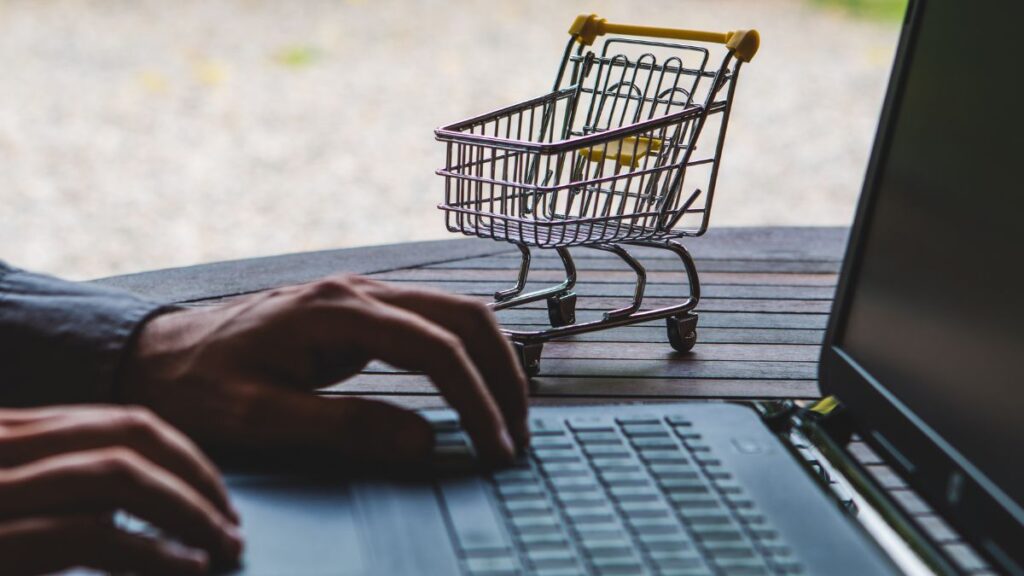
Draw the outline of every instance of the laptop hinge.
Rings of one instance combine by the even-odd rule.
[[[776,432],[805,468],[834,498],[840,507],[866,530],[870,536],[905,573],[912,574],[927,574],[954,575],[960,573],[941,550],[893,500],[864,467],[847,449],[857,432],[846,407],[831,396],[810,404],[802,404],[789,400],[778,402],[758,403],[756,407],[769,427]]]

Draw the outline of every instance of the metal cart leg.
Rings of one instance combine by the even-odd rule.
[[[677,352],[689,352],[697,342],[697,331],[698,315],[688,311],[686,313],[666,318],[667,332],[670,344]],[[675,241],[667,241],[664,246],[679,256],[685,268],[689,284],[690,298],[694,308],[699,301],[700,295],[699,277],[692,257],[683,245]]]
[[[639,310],[641,306],[645,291],[646,283],[646,271],[642,264],[638,261],[627,251],[621,245],[614,244],[592,246],[593,248],[614,253],[629,265],[633,270],[637,277],[634,294],[634,298],[632,304],[626,307],[610,311],[604,314],[604,319],[610,319],[629,316]]]
[[[502,302],[510,299],[520,294],[526,286],[528,274],[531,262],[531,252],[526,244],[516,244],[521,253],[521,261],[519,273],[516,285],[512,288],[496,292],[494,298],[496,302]]]
[[[523,254],[519,276],[516,286],[510,289],[496,293],[496,300],[490,305],[493,310],[497,311],[545,299],[556,299],[571,296],[573,298],[566,298],[570,303],[556,305],[563,306],[574,313],[575,296],[571,291],[577,280],[577,274],[574,262],[567,248],[561,247],[556,248],[566,273],[566,278],[559,285],[524,294],[521,293],[526,284],[531,259],[529,247],[523,244],[517,244]],[[565,322],[569,325],[573,322]],[[549,307],[553,305],[549,303]]]
[[[561,258],[566,274],[566,281],[562,283],[565,287],[560,293],[547,297],[547,303],[549,319],[551,326],[558,327],[575,324],[575,309],[577,297],[571,290],[576,280],[575,264],[567,248],[560,247],[555,249]]]

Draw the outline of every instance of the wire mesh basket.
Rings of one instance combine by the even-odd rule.
[[[494,308],[498,310],[547,298],[552,329],[528,332],[509,331],[531,375],[537,371],[542,343],[549,339],[619,325],[669,317],[669,339],[677,350],[689,350],[696,340],[696,315],[691,313],[699,298],[699,283],[692,260],[678,238],[702,235],[707,229],[724,140],[740,66],[755,55],[760,41],[756,30],[718,33],[612,24],[593,15],[576,18],[551,93],[435,130],[436,139],[446,144],[445,167],[436,172],[445,178],[444,210],[449,231],[511,243],[519,247],[522,258],[517,286],[496,294]],[[571,246],[594,248],[618,254],[638,275],[633,306],[605,313],[604,319],[575,325],[575,268],[568,250]],[[646,275],[642,266],[625,250],[624,245],[652,246],[671,250],[681,257],[689,279],[690,297],[678,306],[640,312]],[[565,267],[566,281],[547,289],[523,294],[529,270],[531,248],[556,249]],[[597,37],[607,35],[598,47],[592,47]]]

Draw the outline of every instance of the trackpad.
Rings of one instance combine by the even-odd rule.
[[[282,575],[286,574],[331,575],[365,573],[364,546],[360,539],[352,497],[345,482],[337,479],[329,480],[241,476],[234,478],[228,476],[227,483],[233,502],[242,517],[242,530],[247,542],[242,568],[234,574],[259,575]]]

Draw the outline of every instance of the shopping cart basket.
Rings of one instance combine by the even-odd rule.
[[[551,328],[533,331],[507,330],[529,375],[537,374],[543,343],[553,338],[665,318],[670,343],[677,351],[689,351],[696,342],[697,315],[692,312],[700,297],[699,279],[692,257],[678,239],[703,234],[707,228],[727,125],[740,66],[752,59],[759,46],[759,34],[753,30],[719,33],[612,24],[591,14],[576,18],[551,93],[435,130],[437,139],[446,144],[446,164],[437,173],[445,178],[444,210],[449,231],[512,243],[522,252],[516,286],[496,293],[492,306],[496,311],[546,299]],[[606,312],[600,319],[576,324],[574,287],[577,277],[569,247],[585,247],[611,252],[626,262],[637,276],[631,305]],[[641,310],[646,281],[645,268],[624,247],[643,246],[669,250],[680,257],[688,279],[689,297],[675,306]],[[556,250],[565,269],[565,280],[545,289],[525,293],[533,248]],[[597,37],[607,35],[599,49],[592,47]]]

